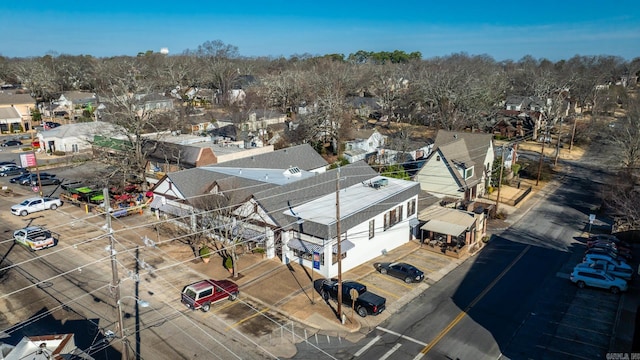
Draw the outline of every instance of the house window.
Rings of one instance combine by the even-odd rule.
[[[407,205],[407,217],[408,217],[415,214],[416,212],[416,200],[414,199],[410,201],[409,201]]]
[[[309,261],[313,261],[313,253],[300,250],[294,249],[293,250],[294,255],[301,259],[307,260]],[[320,264],[324,266],[324,254],[320,252]]]
[[[338,254],[334,253],[332,255],[332,264],[336,264],[338,261]],[[345,259],[347,255],[347,252],[344,252],[342,255],[342,259]]]
[[[369,239],[372,239],[375,235],[375,220],[373,219],[369,221]]]
[[[464,178],[467,179],[468,179],[473,176],[473,167],[469,167],[471,168],[466,168],[464,171]]]
[[[398,206],[398,207],[384,214],[384,229],[385,231],[401,221],[402,221],[402,206]]]

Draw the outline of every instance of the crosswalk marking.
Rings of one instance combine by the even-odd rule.
[[[377,336],[373,339],[359,350],[359,351],[354,354],[355,357],[357,357],[361,355],[365,352],[378,341],[381,337],[382,336]]]
[[[419,340],[413,338],[396,332],[388,329],[383,328],[378,326],[376,329],[402,338],[409,341],[413,342],[422,346],[427,346],[428,344]]]
[[[384,360],[386,359],[394,353],[401,345],[402,344],[398,343],[397,344],[380,358],[380,360]]]

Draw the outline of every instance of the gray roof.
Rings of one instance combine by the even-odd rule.
[[[195,167],[202,147],[180,144],[173,143],[162,141],[149,140],[149,141],[145,143],[145,148],[149,149],[148,158],[158,160],[167,161],[172,164],[179,164],[184,167]],[[155,151],[151,151],[155,145]]]
[[[296,146],[285,148],[271,152],[252,156],[235,160],[231,160],[223,163],[223,167],[248,168],[258,168],[285,169],[294,166],[302,170],[310,171],[324,167],[328,165],[327,161],[321,156],[308,144],[303,144]]]
[[[362,161],[341,168],[340,181],[340,210],[341,232],[346,231],[369,220],[418,194],[420,189],[420,183],[381,176]],[[273,209],[269,212],[282,228],[298,228],[296,221],[298,217],[304,220],[302,227],[302,232],[322,239],[331,239],[336,237],[336,169],[313,179],[316,183],[307,185],[300,182],[293,184],[298,188],[293,191],[272,200]],[[388,185],[373,188],[370,183],[385,179]],[[287,207],[287,199],[291,202],[295,217]],[[298,202],[296,197],[298,193],[303,197]],[[310,193],[314,196],[303,196]]]
[[[277,187],[278,182],[249,176],[255,172],[244,170],[244,177],[239,170],[244,169],[262,169],[264,174],[269,171],[273,171],[281,173],[293,165],[304,171],[308,171],[327,166],[327,162],[308,144],[305,144],[240,159],[228,161],[221,164],[183,170],[166,174],[174,186],[188,199],[203,195],[210,190],[215,183],[219,184],[228,196],[230,190],[234,190],[233,199],[239,201],[246,199],[253,193],[263,189],[269,189]],[[247,189],[246,194],[238,189]],[[276,175],[272,175],[272,179],[276,179]]]
[[[255,193],[254,197],[269,214],[274,221],[280,226],[284,228],[289,228],[295,225],[296,218],[291,215],[287,215],[283,213],[290,206],[295,207],[309,202],[313,200],[335,192],[336,190],[337,169],[333,169],[321,174],[289,184],[281,186],[276,189],[271,189]],[[340,168],[340,186],[345,188],[369,180],[378,174],[368,165],[362,161],[354,163]]]
[[[30,104],[36,104],[35,99],[29,94],[25,94],[17,93],[14,91],[0,91],[0,105],[7,105]]]
[[[484,171],[484,161],[493,138],[492,134],[462,132],[439,130],[434,143],[434,150],[440,150],[440,152],[447,162],[466,168],[475,166],[472,177],[465,183],[470,186],[479,182]],[[452,171],[460,185],[464,186],[465,182],[457,171]]]
[[[0,119],[6,119],[4,120],[13,119],[21,120],[21,117],[18,111],[13,107],[3,107],[5,108],[0,108]]]

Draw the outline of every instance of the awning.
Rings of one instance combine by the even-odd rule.
[[[321,245],[302,240],[298,239],[291,239],[287,244],[290,248],[310,253],[316,252],[321,253],[323,252],[323,246]]]
[[[310,253],[314,252],[323,253],[323,246],[321,245],[298,239],[294,239],[289,241],[287,245],[291,248],[294,249]],[[354,248],[356,244],[354,244],[348,240],[341,240],[341,252],[344,253]],[[332,249],[333,253],[337,253],[337,244],[333,244]]]
[[[421,227],[422,230],[431,231],[437,233],[451,235],[454,237],[457,237],[466,231],[467,227],[465,226],[451,223],[435,219],[429,221]]]
[[[353,249],[355,246],[353,243],[348,240],[342,240],[340,246],[341,244],[341,252],[344,253],[349,250]],[[333,245],[332,250],[334,254],[337,254],[338,253],[337,244],[337,243]]]

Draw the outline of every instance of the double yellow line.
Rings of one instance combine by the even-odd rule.
[[[427,345],[420,352],[422,355],[426,354],[464,318],[470,310],[473,307],[490,291],[525,254],[532,246],[528,245],[487,287],[460,313]]]

